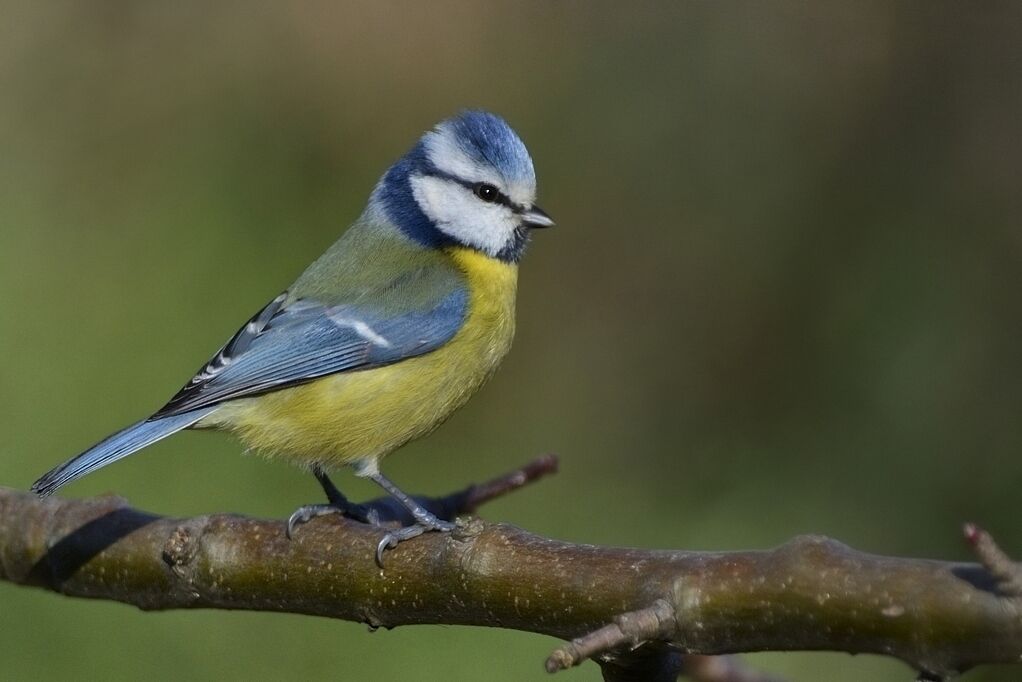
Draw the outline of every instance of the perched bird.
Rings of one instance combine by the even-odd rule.
[[[288,530],[316,516],[336,512],[370,523],[376,518],[362,506],[351,504],[333,485],[326,472],[343,464],[377,483],[409,510],[416,523],[384,534],[377,549],[377,562],[385,550],[429,530],[450,531],[454,526],[430,513],[379,473],[380,459],[404,444],[435,429],[483,385],[508,352],[514,332],[517,267],[533,229],[553,226],[551,218],[535,205],[536,185],[533,163],[521,139],[502,118],[484,111],[466,111],[437,125],[385,173],[372,192],[366,209],[348,230],[285,291],[254,315],[170,401],[153,415],[118,432],[41,477],[31,488],[41,496],[183,429],[221,429],[236,434],[248,449],[310,468],[326,492],[330,503],[303,506],[289,519]]]

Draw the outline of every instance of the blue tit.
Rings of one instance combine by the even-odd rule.
[[[535,205],[536,183],[533,162],[521,139],[501,117],[483,111],[467,111],[438,124],[384,174],[371,194],[366,209],[348,230],[287,289],[252,317],[167,404],[151,416],[120,431],[42,476],[31,488],[40,496],[184,429],[217,429],[234,433],[248,449],[311,469],[326,492],[331,504],[302,506],[289,521],[288,528],[323,513],[337,512],[371,522],[363,507],[349,503],[332,484],[326,472],[343,465],[378,484],[407,508],[417,523],[384,535],[377,554],[427,530],[450,531],[453,525],[434,516],[380,474],[380,459],[408,442],[434,430],[486,382],[509,350],[514,332],[518,265],[533,229],[553,226],[551,218]]]

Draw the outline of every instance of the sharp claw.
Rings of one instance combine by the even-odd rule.
[[[344,514],[345,510],[330,504],[314,504],[304,506],[299,508],[289,517],[286,527],[286,536],[289,540],[293,539],[294,532],[299,526],[308,522],[317,517],[332,514]]]
[[[419,536],[429,531],[449,532],[455,528],[455,524],[437,519],[427,523],[419,523],[388,532],[383,536],[377,546],[376,553],[376,564],[383,569],[383,554],[388,549],[395,548],[402,542]]]
[[[303,509],[295,509],[293,513],[287,517],[287,528],[284,532],[288,540],[292,539],[295,530],[300,526],[307,523],[312,518],[303,507]]]
[[[390,547],[392,542],[394,539],[391,533],[386,533],[378,544],[375,555],[376,563],[380,569],[384,569],[383,559],[383,555],[386,549]],[[393,546],[397,546],[395,542]]]
[[[381,526],[380,513],[376,507],[346,504],[344,507],[333,502],[326,504],[314,504],[301,507],[291,514],[286,523],[285,535],[291,541],[298,527],[320,516],[336,513],[377,527]],[[453,523],[439,519],[422,509],[416,515],[417,523],[399,529],[386,531],[376,547],[375,556],[376,564],[382,569],[384,565],[383,560],[386,550],[396,548],[400,543],[430,531],[449,532],[457,526]]]

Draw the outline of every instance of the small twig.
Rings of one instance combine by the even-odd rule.
[[[460,513],[472,513],[481,505],[514,491],[547,475],[556,473],[558,469],[558,457],[553,454],[546,454],[535,459],[519,469],[481,484],[470,486]]]
[[[972,547],[980,562],[992,576],[1001,594],[1006,597],[1016,599],[1022,599],[1022,567],[1011,559],[997,544],[989,533],[973,523],[966,523],[963,528],[965,537]]]
[[[481,484],[474,484],[453,493],[439,497],[431,497],[420,495],[413,497],[418,503],[441,519],[451,521],[460,515],[473,513],[482,505],[519,489],[557,471],[559,462],[555,454],[545,454],[519,468]],[[397,525],[409,525],[415,521],[405,507],[390,496],[384,496],[363,503],[365,507],[375,511],[377,518],[383,523]]]
[[[605,679],[617,679],[607,664],[626,669],[642,668],[643,679],[675,678],[679,671],[695,682],[781,682],[780,678],[776,678],[747,667],[736,656],[670,655],[669,648],[640,653],[651,640],[669,636],[677,624],[674,609],[665,600],[659,600],[652,606],[643,610],[622,614],[615,618],[615,622],[570,642],[553,652],[546,662],[546,670],[551,673],[579,664],[588,658],[613,658],[613,661],[601,661]],[[633,667],[627,660],[633,653],[638,659]],[[614,651],[623,648],[627,650],[612,657]]]
[[[565,644],[554,651],[548,658],[545,665],[546,670],[551,673],[577,665],[590,658],[622,648],[635,649],[644,642],[668,637],[674,630],[676,626],[674,607],[663,599],[658,599],[651,606],[641,610],[624,613],[615,617],[614,622]]]

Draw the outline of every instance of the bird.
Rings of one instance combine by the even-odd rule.
[[[399,529],[384,529],[375,556],[381,566],[384,551],[428,531],[451,532],[455,524],[435,516],[380,473],[381,458],[438,427],[490,378],[509,350],[514,336],[518,267],[533,230],[554,226],[551,217],[536,205],[536,178],[533,161],[520,137],[502,117],[482,110],[464,110],[436,125],[383,174],[371,193],[364,211],[341,236],[286,289],[250,318],[166,404],[150,416],[119,431],[43,475],[30,488],[42,498],[73,481],[182,430],[220,430],[236,435],[246,449],[309,469],[325,491],[327,503],[300,506],[287,522],[287,535],[317,516],[335,513],[379,526],[377,514],[365,505],[352,504],[334,485],[328,473],[344,466],[379,485],[409,512],[414,522]]]

